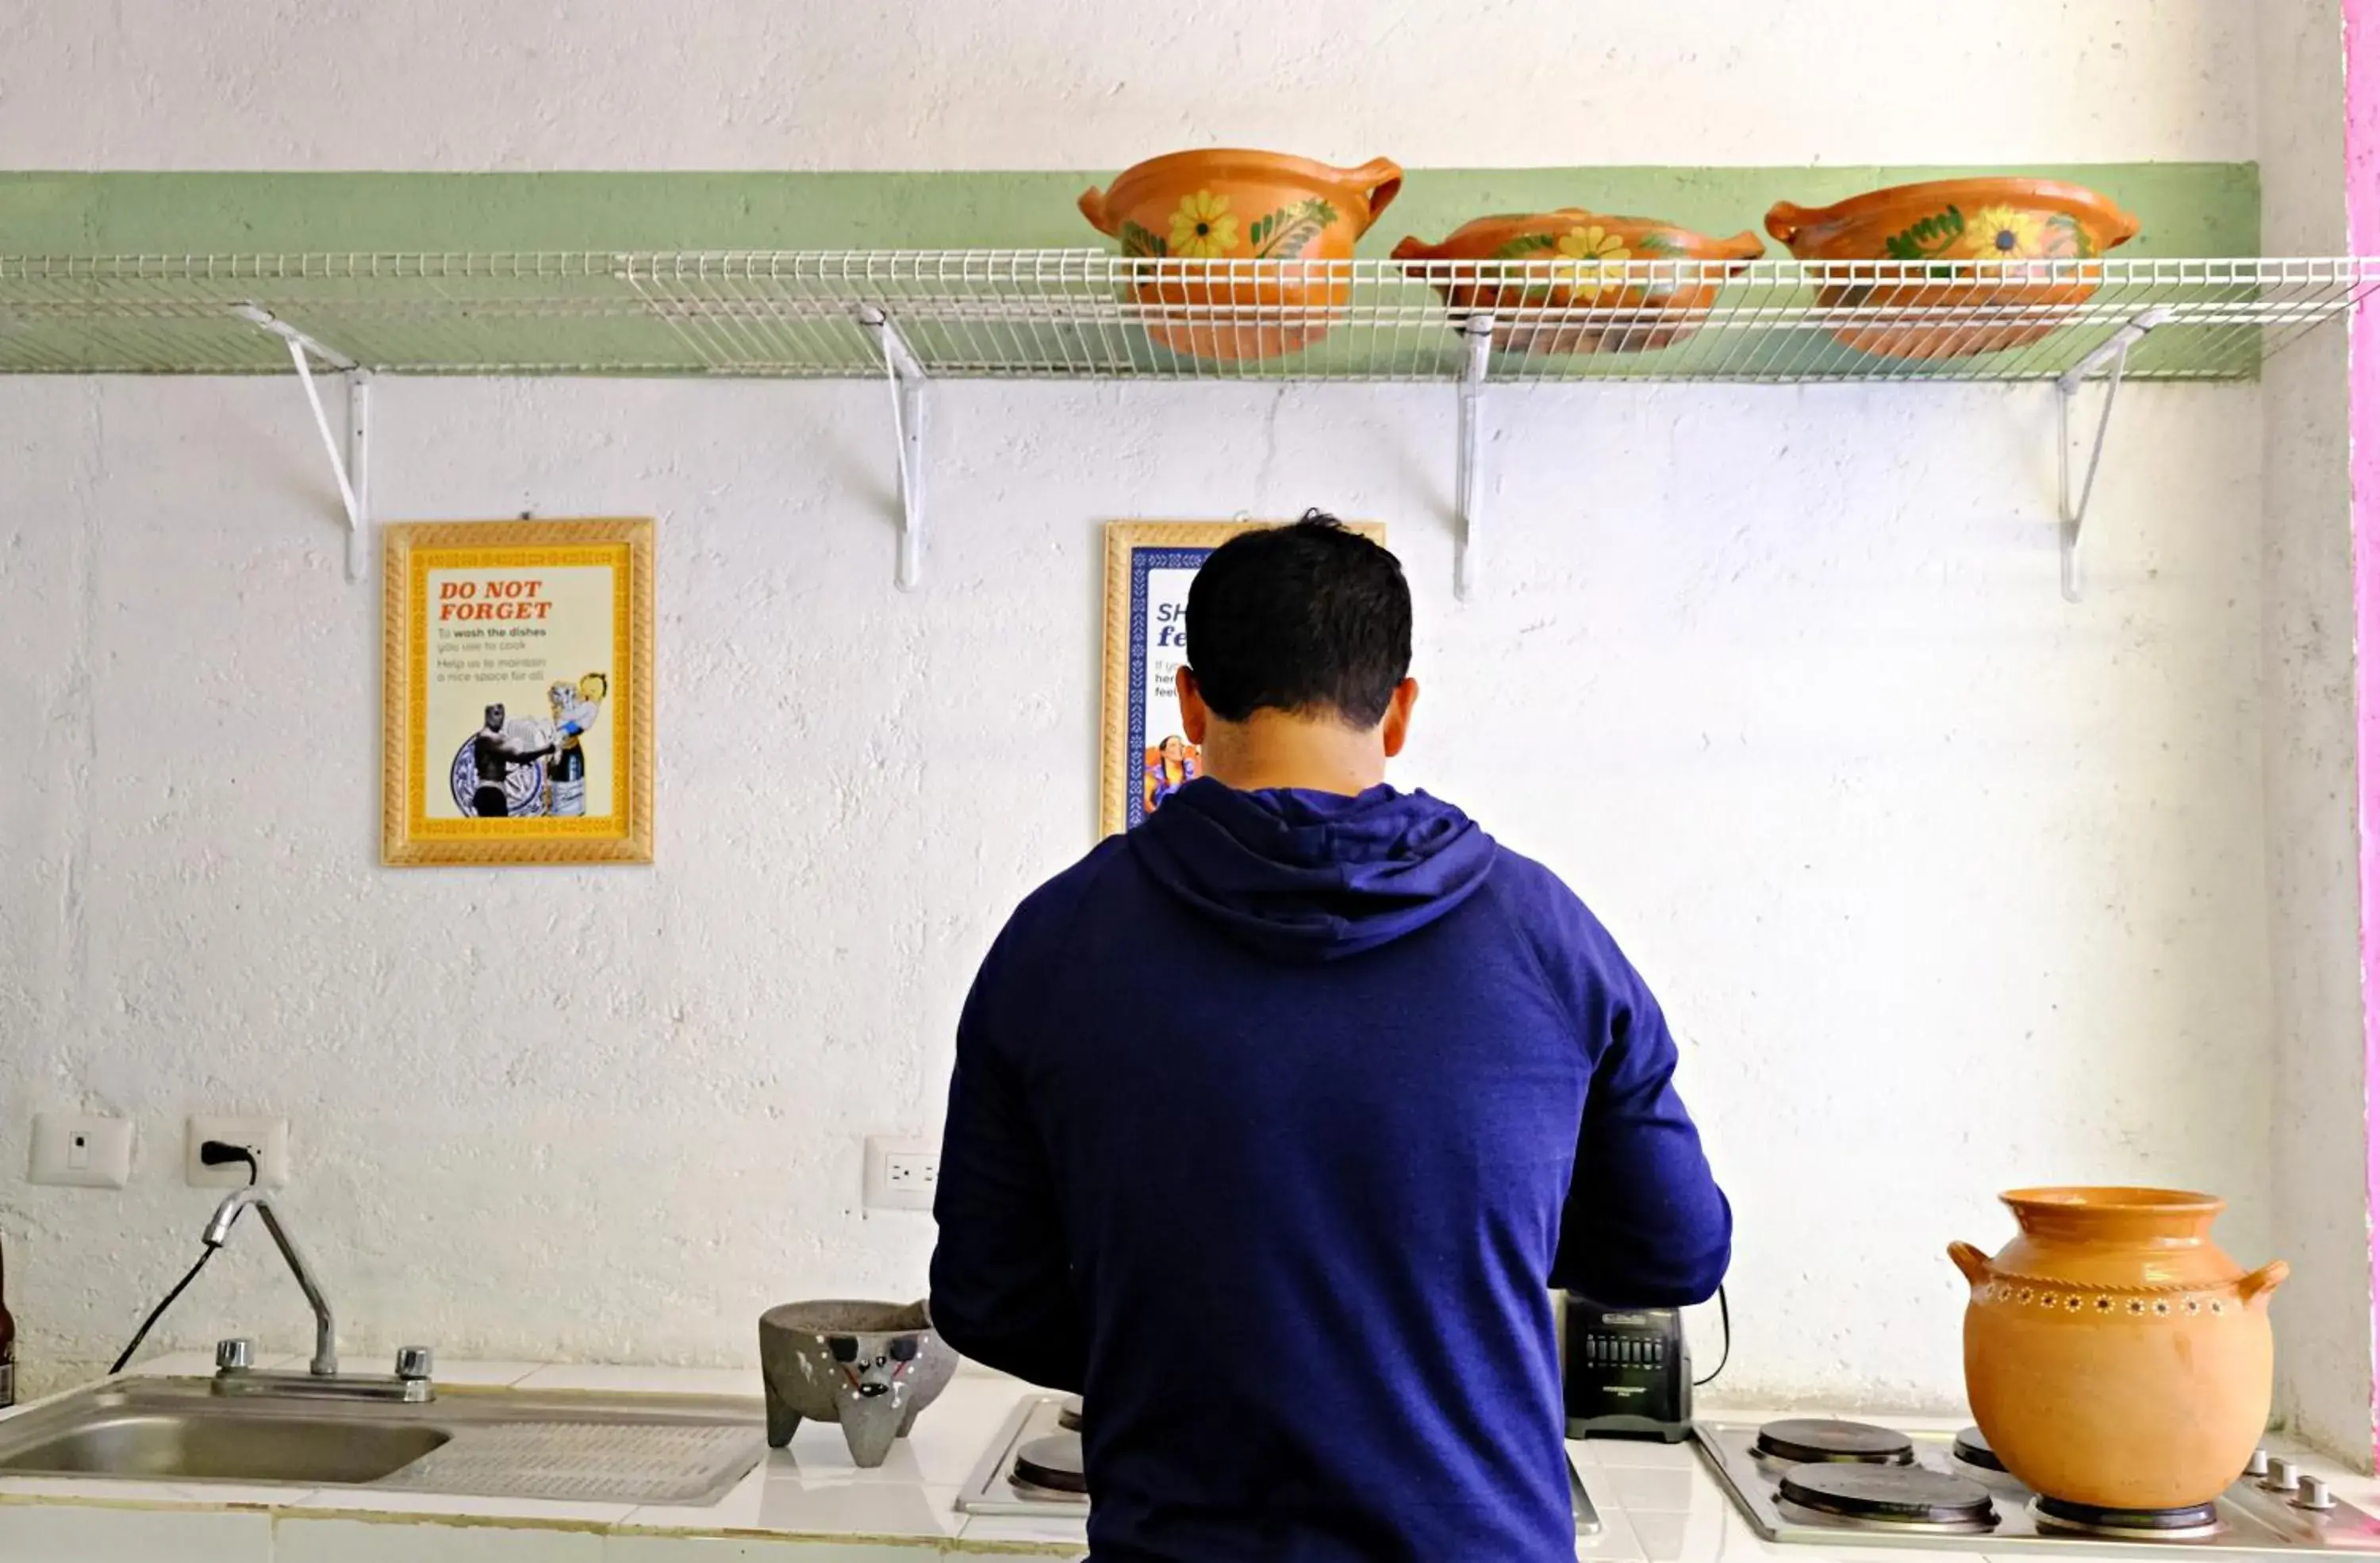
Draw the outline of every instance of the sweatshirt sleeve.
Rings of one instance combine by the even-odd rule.
[[[1657,1002],[1615,951],[1616,991],[1589,1004],[1590,1045],[1600,1047],[1579,1134],[1572,1184],[1562,1217],[1552,1284],[1615,1307],[1682,1306],[1706,1301],[1721,1284],[1731,1253],[1731,1211],[1709,1168],[1696,1130],[1673,1084],[1678,1052]]]
[[[1039,1386],[1079,1393],[1087,1363],[1087,1332],[1072,1285],[1056,1189],[1048,1157],[1026,1108],[1016,1049],[1023,1038],[1009,1035],[1019,1011],[1002,997],[1019,989],[1011,937],[1003,933],[980,970],[960,1021],[935,1205],[939,1234],[930,1269],[931,1310],[937,1332],[964,1356]]]

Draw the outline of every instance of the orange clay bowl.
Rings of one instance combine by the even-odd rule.
[[[1177,351],[1209,359],[1233,360],[1269,357],[1303,349],[1325,335],[1347,306],[1352,284],[1346,266],[1355,244],[1402,188],[1402,169],[1383,158],[1349,169],[1263,151],[1220,150],[1171,153],[1127,168],[1105,191],[1087,190],[1077,204],[1093,227],[1118,240],[1123,256],[1140,261],[1130,294],[1153,338]]]
[[[1494,343],[1499,349],[1547,354],[1634,352],[1668,346],[1690,337],[1713,307],[1721,276],[1736,274],[1765,250],[1759,236],[1747,231],[1722,241],[1655,219],[1600,214],[1569,207],[1543,213],[1486,216],[1464,224],[1436,246],[1408,236],[1391,252],[1437,289],[1458,321],[1480,312],[1495,316]],[[1525,276],[1482,276],[1471,262],[1532,262]],[[1720,272],[1706,266],[1630,266],[1631,262],[1735,262]]]
[[[1885,188],[1815,211],[1780,201],[1767,213],[1766,229],[1802,260],[1957,263],[1920,272],[1925,281],[1852,283],[1823,286],[1816,295],[1821,310],[1884,314],[1880,321],[1842,320],[1830,328],[1837,339],[1865,354],[1912,359],[1955,359],[2037,343],[2069,322],[2070,312],[2095,294],[2105,274],[2096,259],[2136,236],[2139,221],[2106,197],[2084,188],[2053,181],[2012,177],[1947,180]]]

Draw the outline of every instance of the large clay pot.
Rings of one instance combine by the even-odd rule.
[[[2020,1235],[1991,1258],[1966,1242],[1952,1243],[1949,1255],[1972,1285],[1965,1324],[1965,1371],[1972,1415],[2009,1472],[2038,1492],[2068,1502],[2113,1508],[2171,1508],[2211,1502],[2240,1476],[2269,1423],[2273,1358],[2267,1299],[2289,1272],[2284,1261],[2245,1274],[2207,1235],[2224,1202],[2208,1195],[2156,1189],[2070,1187],[2020,1190],[2001,1196],[2019,1222]]]
[[[1217,360],[1260,358],[1302,349],[1323,336],[1346,306],[1352,285],[1346,267],[1321,264],[1349,260],[1356,242],[1400,191],[1403,170],[1385,158],[1353,168],[1337,168],[1303,158],[1254,151],[1177,151],[1124,170],[1106,191],[1086,190],[1077,205],[1095,228],[1118,240],[1123,256],[1139,260],[1131,294],[1151,335],[1177,351]]]
[[[928,1303],[821,1301],[784,1304],[766,1311],[759,1324],[769,1444],[781,1448],[790,1441],[803,1418],[839,1423],[854,1463],[865,1469],[882,1466],[896,1438],[908,1436],[919,1414],[941,1394],[955,1372],[958,1359],[933,1330]]]
[[[1838,339],[1864,353],[1919,360],[1961,357],[2027,345],[2072,322],[2074,309],[2095,294],[2105,276],[2096,258],[2137,236],[2139,221],[2106,196],[2079,186],[2030,178],[1970,178],[1908,185],[1877,190],[1816,211],[1780,201],[1766,216],[1767,230],[1802,260],[1938,262],[1906,272],[1925,281],[1872,283],[1855,279],[1818,289],[1818,306],[1885,318],[1847,321],[1830,327]]]
[[[1496,316],[1493,341],[1499,349],[1538,353],[1632,352],[1668,346],[1691,335],[1716,298],[1719,279],[1743,268],[1641,266],[1630,273],[1629,262],[1748,262],[1764,253],[1764,242],[1752,231],[1718,240],[1659,220],[1602,214],[1572,208],[1539,213],[1486,216],[1464,224],[1435,246],[1408,236],[1391,253],[1438,290],[1458,320],[1485,311]],[[1545,262],[1525,276],[1487,275],[1459,262]]]

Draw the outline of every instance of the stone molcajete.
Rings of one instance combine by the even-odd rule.
[[[2268,1299],[2289,1271],[2280,1260],[2245,1273],[2208,1236],[2224,1202],[2204,1194],[2143,1188],[2061,1187],[2021,1190],[2002,1195],[2022,1230],[1993,1257],[1964,1242],[1952,1243],[1949,1254],[1972,1286],[1965,1323],[1965,1371],[1972,1415],[2009,1472],[2041,1494],[2074,1504],[2119,1509],[2169,1509],[2212,1502],[2240,1474],[2268,1425],[2273,1360]]]
[[[1118,241],[1124,258],[1149,263],[1136,268],[1131,295],[1151,336],[1176,351],[1220,361],[1259,358],[1296,351],[1320,339],[1344,309],[1353,287],[1346,262],[1359,238],[1394,199],[1403,181],[1400,165],[1382,158],[1354,168],[1338,168],[1299,157],[1253,151],[1178,151],[1125,169],[1106,191],[1085,191],[1077,206],[1093,226]]]
[[[940,1395],[956,1369],[957,1358],[934,1333],[927,1303],[822,1301],[785,1304],[767,1311],[759,1321],[769,1444],[781,1448],[790,1441],[802,1419],[839,1423],[855,1464],[870,1469],[883,1464],[896,1438],[908,1436],[919,1413]]]

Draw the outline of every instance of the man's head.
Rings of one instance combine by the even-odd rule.
[[[506,712],[504,705],[498,703],[487,705],[484,709],[484,722],[486,730],[492,732],[501,732],[505,725]]]
[[[1178,679],[1185,733],[1204,751],[1208,772],[1235,786],[1300,786],[1358,791],[1379,781],[1387,759],[1402,750],[1417,689],[1409,676],[1413,603],[1399,563],[1389,551],[1318,511],[1293,526],[1245,532],[1214,551],[1188,590],[1185,667]]]

